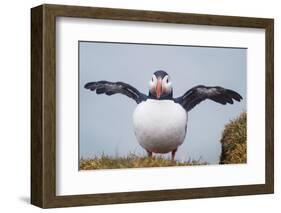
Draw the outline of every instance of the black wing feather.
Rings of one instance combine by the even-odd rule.
[[[144,94],[138,91],[137,89],[130,85],[122,82],[114,82],[102,81],[99,81],[95,82],[90,82],[86,84],[85,85],[84,87],[92,91],[96,91],[97,94],[105,94],[111,96],[109,95],[117,94],[121,94],[125,95],[130,98],[134,99],[137,102],[135,103],[139,103],[147,99],[147,96]]]
[[[209,87],[201,85],[194,87],[187,91],[184,95],[174,99],[177,103],[181,104],[186,110],[186,111],[190,111],[193,108],[198,104],[207,99],[209,99],[224,105],[228,103],[233,105],[234,101],[232,100],[235,100],[239,102],[243,99],[241,95],[234,91],[229,89],[224,89],[226,88],[216,86],[214,87]]]

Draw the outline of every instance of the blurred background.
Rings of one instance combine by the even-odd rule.
[[[83,42],[79,43],[79,69],[80,109],[79,116],[80,120],[79,137],[79,146],[80,158],[91,158],[103,156],[120,157],[132,154],[141,156],[146,155],[145,151],[138,143],[135,137],[132,120],[132,115],[136,106],[134,100],[119,94],[111,96],[99,95],[83,88],[87,82],[104,80],[111,81],[121,81],[130,84],[143,93],[148,94],[148,83],[153,73],[157,70],[164,70],[169,73],[173,84],[174,97],[180,96],[192,87],[201,84],[209,86],[220,86],[237,91],[243,98],[242,102],[236,102],[232,105],[223,105],[207,100],[198,105],[188,113],[187,135],[184,142],[179,148],[176,155],[176,160],[182,161],[193,160],[199,160],[214,164],[219,162],[221,147],[220,141],[224,127],[232,119],[238,117],[241,112],[246,111],[246,97],[247,67],[246,63],[247,49],[243,48],[234,48],[162,45],[133,44],[93,42]],[[170,158],[169,154],[161,156]]]

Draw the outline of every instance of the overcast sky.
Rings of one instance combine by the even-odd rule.
[[[220,138],[225,125],[232,119],[238,116],[242,111],[246,111],[246,65],[247,49],[181,46],[151,45],[107,43],[85,42],[79,42],[80,57],[79,61],[80,81],[80,157],[85,158],[99,156],[103,154],[111,156],[126,156],[130,153],[141,155],[146,155],[145,151],[138,143],[134,134],[132,115],[137,105],[134,100],[120,94],[111,96],[98,95],[83,88],[86,82],[105,80],[110,81],[122,81],[130,84],[143,93],[148,94],[148,83],[153,73],[157,70],[164,70],[170,75],[173,85],[174,98],[180,96],[193,86],[200,84],[211,86],[220,86],[237,91],[244,97],[242,102],[237,102],[233,105],[221,105],[208,100],[198,105],[188,113],[187,135],[184,142],[179,148],[176,155],[176,160],[200,159],[211,164],[218,163],[221,150]],[[169,155],[162,155],[169,158]]]

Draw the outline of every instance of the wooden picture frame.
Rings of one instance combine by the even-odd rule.
[[[31,204],[44,208],[107,204],[158,201],[197,198],[261,194],[273,193],[274,189],[274,72],[274,19],[208,15],[164,12],[118,9],[73,6],[53,5],[45,4],[31,9]],[[111,193],[59,196],[56,195],[56,65],[56,17],[64,17],[119,20],[167,23],[187,24],[217,26],[237,27],[256,28],[265,29],[266,41],[265,53],[266,69],[266,117],[265,121],[266,129],[266,135],[265,139],[266,143],[265,154],[266,152],[265,184],[233,186],[210,187],[206,188],[178,189],[150,191],[140,191],[116,193]]]

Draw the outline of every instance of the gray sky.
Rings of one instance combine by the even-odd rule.
[[[111,81],[122,81],[130,84],[143,93],[148,94],[148,83],[153,73],[157,70],[164,70],[169,73],[173,84],[174,97],[180,96],[192,87],[201,84],[211,86],[220,86],[237,91],[244,98],[242,102],[237,102],[233,105],[221,105],[209,100],[202,102],[188,113],[187,135],[184,142],[179,148],[176,155],[176,160],[200,159],[212,163],[218,163],[221,149],[220,140],[224,126],[232,119],[238,116],[241,112],[246,110],[246,65],[247,49],[180,46],[152,45],[85,42],[79,42],[80,51],[80,133],[80,157],[85,158],[99,156],[103,154],[113,156],[125,156],[131,153],[139,155],[147,154],[138,143],[134,134],[132,115],[136,105],[134,100],[119,94],[111,96],[98,95],[83,88],[86,82],[104,80]],[[169,157],[171,155],[163,155]]]

